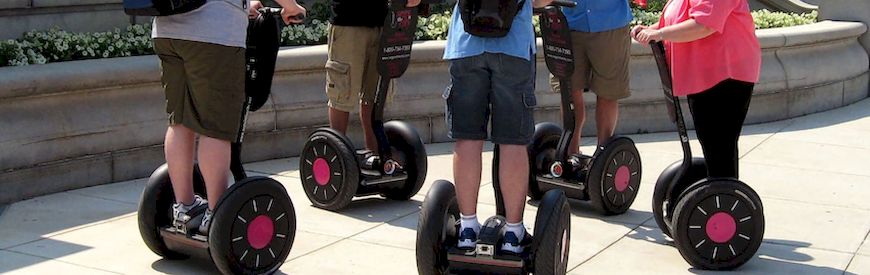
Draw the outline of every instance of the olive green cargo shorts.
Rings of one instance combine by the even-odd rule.
[[[234,142],[240,137],[245,93],[245,49],[214,44],[175,39],[157,38],[154,41],[154,48],[161,61],[162,73],[162,82],[165,88],[166,108],[170,125],[182,125],[201,135]]]

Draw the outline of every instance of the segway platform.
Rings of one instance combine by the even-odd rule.
[[[660,42],[652,42],[651,46],[659,71],[671,121],[676,124],[683,152],[683,159],[667,167],[658,178],[654,189],[652,206],[655,220],[664,234],[673,238],[675,245],[683,258],[695,268],[714,270],[730,270],[741,266],[752,258],[759,248],[763,238],[765,225],[762,200],[751,187],[735,178],[708,178],[706,164],[704,158],[693,158],[688,135],[679,99],[673,94],[671,74],[666,59],[664,45]]]
[[[300,156],[299,169],[303,187],[313,206],[333,211],[339,211],[348,205],[354,197],[379,194],[389,199],[408,200],[419,191],[424,182],[427,170],[427,156],[422,139],[414,127],[405,122],[399,121],[384,122],[383,113],[391,80],[400,77],[406,70],[410,62],[412,45],[416,29],[418,8],[406,8],[406,1],[390,1],[390,9],[380,36],[380,49],[377,66],[380,79],[372,114],[372,131],[377,139],[378,151],[356,150],[352,142],[344,134],[329,128],[320,128],[310,135]]]
[[[248,177],[242,166],[240,157],[243,134],[233,143],[230,167],[235,182],[218,198],[208,198],[204,180],[198,167],[195,163],[192,177],[194,194],[216,202],[207,236],[199,233],[199,226],[207,209],[206,204],[187,212],[193,218],[178,226],[173,225],[172,205],[175,201],[167,164],[162,165],[151,175],[140,199],[138,214],[139,231],[146,245],[155,253],[167,259],[183,259],[191,256],[211,260],[222,274],[271,274],[281,266],[288,256],[295,238],[296,222],[295,210],[285,188],[276,180],[266,177]],[[263,8],[256,19],[251,20],[248,35],[246,98],[240,133],[244,134],[244,122],[248,111],[261,107],[268,97],[280,35],[280,28],[283,24],[280,14],[281,9]]]
[[[599,212],[607,215],[620,214],[627,211],[636,197],[641,179],[641,163],[640,156],[632,140],[626,137],[615,136],[598,147],[593,155],[571,155],[567,154],[575,129],[575,122],[571,78],[574,71],[574,57],[570,31],[567,20],[559,7],[550,6],[534,10],[539,14],[545,60],[549,70],[560,82],[563,128],[553,123],[540,123],[536,125],[533,141],[529,146],[530,176],[529,196],[534,199],[540,199],[547,190],[561,189],[571,198],[590,201],[591,205]],[[570,2],[556,3],[556,5],[574,7],[576,3]]]
[[[527,232],[521,243],[524,252],[517,254],[500,252],[501,240],[507,220],[500,214],[490,218],[482,225],[475,248],[467,250],[456,247],[460,220],[454,185],[448,181],[440,180],[435,182],[424,200],[417,231],[416,253],[418,272],[425,275],[440,274],[566,274],[570,239],[570,209],[564,193],[559,190],[551,190],[542,198],[536,215],[534,233]],[[497,201],[502,201],[497,188]],[[504,210],[500,206],[498,212]]]

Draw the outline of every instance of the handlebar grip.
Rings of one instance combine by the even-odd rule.
[[[550,5],[555,6],[570,7],[574,7],[578,4],[576,2],[569,0],[554,0]]]

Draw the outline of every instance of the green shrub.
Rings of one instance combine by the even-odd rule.
[[[32,31],[24,34],[23,39],[0,41],[0,66],[16,66],[73,60],[130,56],[154,54],[150,38],[151,28],[150,24],[129,26],[123,31],[118,29],[108,32],[86,33],[72,33],[55,28],[47,31]],[[282,46],[316,45],[326,43],[328,31],[328,19],[330,10],[328,4],[316,4],[308,10],[311,12],[306,24],[289,26],[282,33]],[[818,12],[798,14],[761,10],[752,12],[757,29],[793,26],[812,23],[817,21]],[[421,17],[415,35],[418,40],[444,40],[447,36],[452,11],[442,5],[438,12],[428,17]],[[647,25],[656,24],[661,13],[659,3],[663,0],[648,0],[648,9],[633,9],[634,19],[631,24],[636,25],[640,24]],[[538,30],[538,17],[534,16],[533,22]]]
[[[813,11],[809,13],[798,14],[782,12],[772,12],[763,8],[763,10],[753,11],[752,13],[756,27],[756,29],[761,29],[786,27],[810,24],[818,21],[818,11]]]

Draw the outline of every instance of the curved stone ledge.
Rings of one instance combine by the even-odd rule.
[[[75,188],[147,176],[163,160],[162,143],[166,123],[158,60],[153,56],[80,61],[0,69],[0,160],[0,203]],[[747,122],[755,123],[779,120],[843,106],[868,96],[868,56],[856,39],[868,30],[862,23],[824,21],[813,25],[757,31],[763,50],[762,80],[757,85]],[[243,160],[252,161],[297,155],[311,130],[326,124],[324,82],[325,46],[285,48],[280,52],[272,96],[263,109],[250,115]],[[444,41],[428,41],[415,44],[411,68],[398,82],[398,90],[387,110],[386,117],[406,120],[416,125],[426,142],[447,141],[443,116],[444,106],[441,94],[449,80],[446,63],[442,60]],[[673,126],[668,122],[655,65],[648,47],[635,43],[632,47],[631,76],[632,97],[622,102],[618,133],[638,133],[672,130]],[[539,57],[537,82],[538,106],[537,121],[559,121],[558,96],[549,90],[544,60]],[[351,126],[351,138],[359,145],[361,138],[359,126]],[[583,130],[584,134],[595,135],[591,122]],[[586,93],[588,108],[594,108],[594,97]]]

